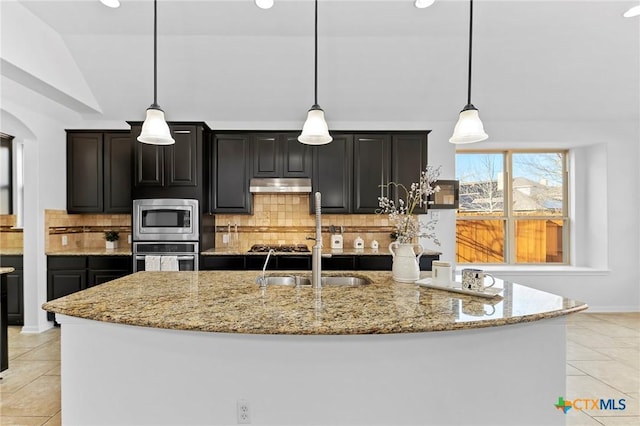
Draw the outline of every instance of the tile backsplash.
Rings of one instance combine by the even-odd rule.
[[[45,210],[45,230],[46,237],[45,248],[46,252],[70,249],[95,248],[101,248],[105,247],[104,231],[113,230],[120,232],[118,244],[120,248],[129,248],[128,237],[131,233],[131,216],[127,214],[69,214],[63,210]],[[62,245],[63,237],[66,237],[67,245]]]
[[[16,228],[17,219],[15,215],[0,215],[0,249],[23,249],[23,230],[20,228]]]
[[[215,219],[216,227],[216,248],[222,248],[236,245],[240,251],[248,250],[252,244],[306,244],[310,247],[314,244],[305,237],[314,235],[315,229],[315,215],[309,212],[309,194],[254,194],[254,200],[253,215],[216,215]],[[381,247],[387,246],[391,241],[390,234],[392,230],[387,215],[363,214],[358,215],[328,214],[322,214],[323,247],[330,248],[330,224],[337,227],[344,226],[344,247],[353,247],[354,240],[359,236],[365,241],[365,246],[369,247],[374,239],[378,241]],[[229,228],[231,230],[229,244],[224,240]],[[237,243],[234,239],[235,229],[237,225]]]

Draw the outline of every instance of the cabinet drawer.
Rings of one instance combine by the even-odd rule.
[[[349,256],[345,255],[343,256],[337,255],[339,256],[333,256],[329,258],[321,258],[322,266],[323,270],[355,270],[355,256]]]
[[[277,256],[277,270],[307,270],[311,269],[311,256],[309,255],[302,256],[288,255]]]
[[[132,270],[132,256],[88,256],[88,269],[109,270]]]
[[[366,255],[362,255],[357,257],[357,269],[362,270],[384,270],[391,271],[393,262],[392,260],[392,256],[380,255],[374,255],[370,256]]]
[[[200,270],[245,270],[245,256],[224,256],[201,256],[200,261]]]
[[[47,265],[48,269],[53,270],[64,270],[81,269],[85,269],[87,265],[87,256],[47,256]]]
[[[4,256],[0,256],[0,266],[5,267],[12,267],[16,269],[23,269],[23,256],[21,255],[12,255],[6,256],[2,255]]]

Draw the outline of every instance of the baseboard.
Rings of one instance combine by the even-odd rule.
[[[26,334],[36,334],[44,332],[54,327],[52,322],[47,322],[47,324],[38,326],[23,326],[21,330],[21,333]]]

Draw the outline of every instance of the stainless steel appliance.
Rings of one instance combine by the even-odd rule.
[[[310,252],[309,248],[304,244],[277,245],[261,244],[254,244],[249,250],[250,253],[259,253],[263,252],[267,253],[273,250],[274,252],[297,253],[306,253]]]
[[[192,199],[138,199],[133,201],[133,215],[132,219],[133,231],[133,241],[199,241],[199,217],[198,200]]]
[[[159,263],[157,270],[197,271],[199,268],[198,261],[199,249],[197,240],[196,242],[133,242],[133,272],[143,271],[147,270],[146,265],[148,265],[149,257],[157,259]],[[175,258],[176,265],[176,269],[165,269],[162,267],[163,263],[163,258],[168,259]]]
[[[198,271],[199,243],[199,209],[198,200],[192,199],[138,199],[133,201],[132,231],[133,247],[133,272],[149,270],[184,271]]]

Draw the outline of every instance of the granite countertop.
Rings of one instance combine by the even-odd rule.
[[[259,271],[201,271],[197,272],[140,272],[45,303],[42,308],[51,312],[88,319],[129,325],[169,329],[248,334],[341,335],[425,332],[489,327],[533,321],[560,316],[586,309],[587,304],[498,279],[495,287],[503,288],[502,297],[486,299],[392,281],[391,273],[379,271],[327,273],[323,275],[355,275],[371,280],[371,284],[358,287],[326,286],[318,293],[310,287],[272,286],[262,289],[255,283]],[[270,275],[310,275],[309,271],[296,273],[289,271]]]
[[[119,256],[131,256],[132,252],[130,247],[125,248],[110,249],[102,248],[73,248],[58,250],[52,250],[45,253],[48,256]]]
[[[0,275],[7,274],[8,274],[14,271],[15,269],[12,267],[0,267]]]
[[[334,255],[391,255],[387,247],[381,247],[378,249],[373,249],[369,248],[357,249],[353,248],[335,249],[323,248],[323,255],[329,254]],[[259,255],[266,256],[267,252],[249,252],[244,250],[229,248],[214,248],[201,252],[201,255],[206,256],[244,255]],[[311,256],[311,251],[307,252],[276,252],[276,256],[282,256],[291,255],[302,256],[307,255]],[[422,255],[440,255],[441,252],[425,250]]]
[[[24,249],[22,248],[9,248],[4,247],[0,248],[0,255],[2,256],[19,255],[23,255],[24,253]]]

